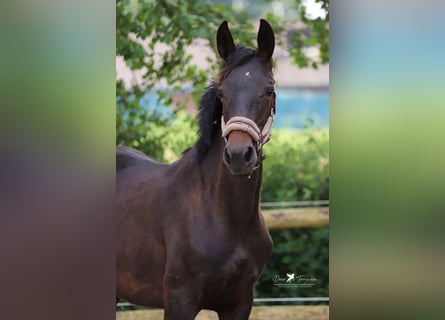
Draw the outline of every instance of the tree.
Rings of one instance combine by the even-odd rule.
[[[143,87],[125,88],[122,81],[118,81],[116,86],[117,122],[117,143],[133,146],[161,160],[163,159],[162,146],[167,134],[167,130],[161,131],[173,119],[163,119],[159,113],[147,110],[139,103],[142,96],[162,81],[166,82],[172,91],[179,90],[181,83],[190,82],[193,89],[192,95],[197,99],[197,92],[201,92],[208,79],[209,70],[200,70],[194,65],[190,64],[191,56],[185,53],[185,48],[198,38],[207,39],[211,46],[215,48],[215,31],[220,23],[229,17],[235,36],[244,43],[253,45],[253,27],[247,23],[248,17],[246,13],[220,4],[213,4],[188,0],[173,1],[169,0],[157,1],[145,1],[117,0],[116,15],[116,54],[123,57],[127,66],[134,70],[143,70]],[[170,105],[172,101],[169,92],[165,90],[157,90],[158,100],[161,104]],[[155,56],[155,48],[156,44],[165,44],[170,48],[161,56]],[[216,66],[216,59],[211,63]],[[159,135],[152,135],[156,130]],[[148,42],[148,46],[143,45]]]
[[[329,63],[329,0],[315,0],[316,3],[319,3],[326,13],[326,17],[319,17],[312,19],[307,16],[307,9],[302,0],[295,0],[297,5],[300,19],[307,28],[307,32],[304,30],[300,30],[294,33],[292,39],[290,46],[290,54],[293,58],[295,63],[300,67],[306,67],[310,64],[313,68],[317,68],[320,63],[325,64]],[[314,46],[319,49],[319,60],[316,60],[305,55],[304,48]]]

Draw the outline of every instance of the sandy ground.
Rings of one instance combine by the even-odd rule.
[[[329,320],[329,306],[259,306],[253,308],[249,319],[252,320]],[[163,310],[137,310],[135,311],[125,311],[117,312],[116,320],[163,320]],[[215,312],[203,310],[197,315],[196,320],[217,320],[218,318]]]

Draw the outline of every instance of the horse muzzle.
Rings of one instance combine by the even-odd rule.
[[[251,173],[257,164],[258,158],[257,150],[254,145],[251,136],[245,132],[241,131],[232,131],[229,136],[226,144],[224,150],[223,160],[233,175],[247,175]]]

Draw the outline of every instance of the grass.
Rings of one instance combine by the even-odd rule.
[[[329,320],[329,306],[322,305],[320,306],[262,306],[254,307],[249,318],[251,320]],[[155,310],[146,310],[124,311],[117,312],[116,320],[163,320],[163,311],[159,309]],[[211,311],[203,310],[197,315],[196,320],[218,320],[217,314]]]

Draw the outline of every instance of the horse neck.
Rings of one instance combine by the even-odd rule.
[[[250,178],[246,176],[234,176],[224,163],[222,158],[224,147],[223,139],[218,138],[202,163],[203,175],[206,185],[210,186],[209,191],[216,204],[218,214],[224,215],[227,220],[233,222],[238,228],[243,229],[254,219],[258,218],[260,196],[262,177],[262,165],[251,173]]]

